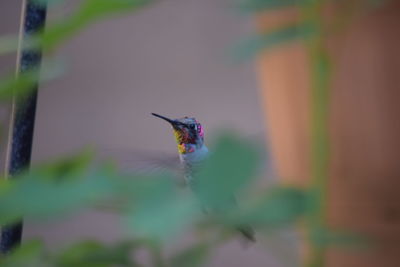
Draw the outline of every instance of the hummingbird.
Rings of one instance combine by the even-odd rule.
[[[185,117],[178,119],[170,119],[161,115],[152,112],[152,115],[162,119],[170,123],[172,127],[177,144],[179,158],[184,170],[184,177],[187,183],[191,185],[193,181],[192,175],[195,167],[198,166],[207,158],[209,151],[204,142],[204,131],[202,125],[194,118]]]
[[[171,119],[155,113],[151,113],[152,115],[168,122],[172,127],[178,150],[179,158],[184,171],[184,177],[186,182],[193,191],[194,189],[194,185],[193,174],[196,168],[206,159],[209,154],[209,151],[204,142],[204,129],[200,123],[193,117],[186,117],[175,119]],[[241,226],[236,228],[246,239],[253,242],[255,241],[254,232],[252,228],[248,226]],[[233,202],[235,201],[233,197]]]

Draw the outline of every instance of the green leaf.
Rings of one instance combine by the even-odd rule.
[[[44,248],[42,243],[36,240],[32,241],[25,242],[20,246],[12,251],[11,253],[6,255],[7,256],[0,257],[0,266],[5,267],[25,267],[46,266],[43,256]]]
[[[169,262],[169,266],[172,267],[200,267],[204,265],[205,261],[206,261],[210,251],[210,247],[209,245],[204,243],[200,243],[193,246],[182,251],[181,251],[172,257]]]
[[[198,207],[192,196],[177,190],[175,183],[170,179],[166,178],[162,178],[154,181],[141,184],[137,184],[137,189],[133,191],[133,208],[126,218],[126,223],[131,227],[135,234],[141,237],[160,239],[164,239],[181,231],[185,228],[187,224],[195,219]]]
[[[52,21],[47,26],[44,31],[32,36],[25,36],[22,43],[24,49],[42,49],[45,51],[52,51],[68,39],[75,35],[89,25],[103,18],[114,15],[131,12],[136,10],[151,2],[151,0],[84,0],[83,2],[75,13],[68,17],[57,21]],[[18,48],[18,36],[10,36],[0,38],[0,54],[8,53],[16,51]],[[36,0],[39,4],[52,3],[56,3],[62,0]]]
[[[294,24],[282,26],[264,33],[261,33],[240,43],[233,51],[234,57],[238,60],[244,60],[249,59],[261,52],[267,50],[278,47],[280,45],[298,40],[302,40],[310,37],[315,34],[315,29],[310,24],[304,23],[302,24]]]
[[[259,12],[273,10],[282,8],[286,8],[292,6],[298,6],[302,5],[308,1],[305,0],[240,0],[239,2],[238,0],[236,5],[241,11],[250,12]]]
[[[19,75],[13,74],[7,76],[9,77],[5,77],[0,80],[0,101],[7,101],[14,97],[23,97],[27,95],[34,90],[37,83],[49,81],[54,79],[60,76],[64,72],[64,68],[60,63],[53,61],[44,61],[41,68],[34,68],[30,70],[17,74]]]
[[[105,245],[97,241],[83,241],[82,243],[75,244],[59,254],[56,259],[57,264],[55,265],[62,267],[76,266],[77,267],[91,267],[114,266],[138,266],[135,262],[131,260],[131,254],[135,248],[139,246],[139,243],[132,241],[127,241],[119,243],[115,245]]]
[[[39,179],[50,179],[56,181],[62,181],[76,179],[80,179],[82,175],[89,167],[93,159],[93,153],[88,150],[73,156],[68,156],[51,162],[43,163],[35,167],[20,174],[19,179],[28,179],[31,177],[36,177]]]
[[[86,20],[88,21],[98,19],[99,17],[109,15],[115,13],[128,12],[136,9],[150,2],[149,0],[86,0],[78,13],[78,17],[81,17],[82,20]]]
[[[0,180],[0,223],[8,223],[18,220],[21,216],[35,219],[51,217],[68,212],[75,211],[101,201],[124,200],[121,211],[132,211],[127,214],[129,225],[133,227],[135,232],[147,237],[166,237],[179,231],[195,218],[198,206],[193,197],[185,192],[178,191],[172,179],[167,177],[151,177],[141,178],[135,176],[123,179],[117,175],[115,171],[107,166],[96,167],[92,166],[90,156],[84,154],[35,168],[28,172],[23,173],[11,180]]]
[[[34,218],[48,217],[74,210],[92,204],[99,199],[103,199],[111,195],[116,186],[115,176],[115,172],[106,166],[94,169],[89,166],[89,162],[82,162],[82,158],[72,158],[74,159],[54,163],[54,165],[44,166],[22,174],[14,179],[0,181],[0,223],[9,223],[14,221],[23,216]]]
[[[0,80],[0,100],[9,100],[15,95],[20,97],[25,95],[32,91],[34,88],[35,83],[39,80],[39,73],[36,69],[32,71],[26,72],[17,76],[14,74]]]
[[[319,247],[335,246],[340,247],[365,248],[374,243],[371,239],[364,235],[358,234],[354,232],[347,231],[341,230],[342,231],[325,228],[319,227],[312,227],[310,234],[310,239],[313,245]]]
[[[259,165],[259,158],[257,150],[255,147],[239,138],[229,135],[223,135],[218,140],[209,158],[193,177],[193,188],[204,206],[213,209],[222,209],[232,207],[234,203],[233,198],[234,195],[241,192],[256,176],[257,168]]]
[[[43,34],[39,35],[38,38],[39,43],[45,51],[47,50],[51,50],[58,46],[60,43],[74,35],[78,32],[92,23],[104,17],[116,14],[124,13],[135,10],[150,2],[145,0],[85,0],[78,11],[67,19],[65,19],[59,22],[54,22],[48,27],[46,29]]]
[[[282,227],[295,222],[308,211],[309,201],[308,193],[302,190],[293,188],[283,188],[276,188],[269,190],[254,204],[243,211],[240,211],[232,216],[229,220],[232,220],[233,224],[240,225],[246,224],[261,227]]]
[[[373,8],[377,8],[381,7],[391,1],[392,0],[367,0],[368,5]]]

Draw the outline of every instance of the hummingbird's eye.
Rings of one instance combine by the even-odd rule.
[[[194,124],[189,124],[189,128],[192,129],[196,129],[196,125]]]

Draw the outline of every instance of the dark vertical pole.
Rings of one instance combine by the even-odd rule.
[[[11,146],[8,152],[8,173],[10,178],[21,170],[28,168],[30,164],[34,126],[38,85],[34,83],[31,93],[22,97],[14,99],[11,125],[12,129],[10,138]],[[37,1],[29,0],[24,1],[23,28],[23,38],[35,34],[43,29],[46,17],[46,6],[43,4],[38,4]],[[11,225],[1,227],[0,253],[7,253],[21,242],[22,232],[22,221]],[[22,73],[40,67],[41,59],[41,50],[33,50],[23,49],[20,53],[18,72]],[[22,37],[20,41],[24,42]]]

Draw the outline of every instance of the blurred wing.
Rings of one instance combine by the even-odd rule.
[[[98,154],[99,160],[110,160],[116,163],[118,168],[123,172],[132,173],[136,173],[150,175],[165,173],[170,173],[181,176],[183,171],[181,163],[178,155],[172,155],[167,153],[157,152],[153,152],[132,150],[112,149],[101,149]]]
[[[168,177],[172,177],[177,185],[181,187],[186,186],[183,173],[183,168],[180,162],[179,156],[166,153],[143,151],[124,149],[118,149],[110,148],[106,149],[102,148],[97,148],[97,161],[110,161],[116,164],[117,168],[123,173],[128,174],[128,178],[132,174],[151,176],[165,173],[170,174]],[[113,212],[117,211],[118,212],[125,206],[123,199],[121,203],[107,201],[103,203],[99,203],[96,207],[102,211]]]

